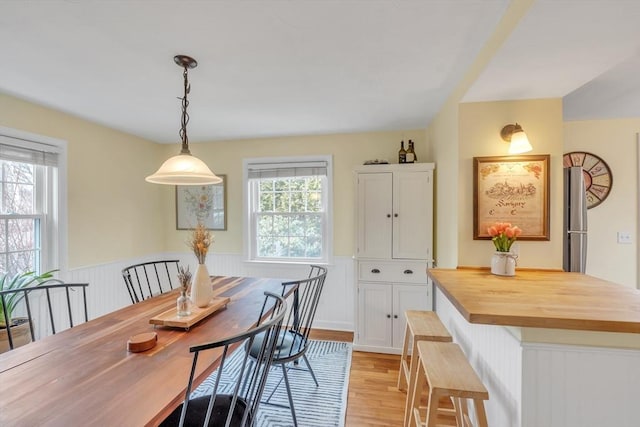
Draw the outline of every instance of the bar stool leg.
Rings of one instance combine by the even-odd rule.
[[[454,399],[453,400],[454,404],[454,408],[456,420],[456,427],[464,427],[464,419],[461,404],[461,400],[460,398],[456,398]]]
[[[414,386],[416,379],[419,364],[418,362],[419,356],[418,357],[417,341],[414,337],[412,348],[411,359],[409,373],[409,381],[407,401],[412,401],[413,399]],[[407,425],[407,414],[405,411],[405,425]]]
[[[484,401],[480,399],[474,399],[474,404],[476,416],[478,427],[488,427],[488,426],[485,409],[484,406]]]
[[[426,427],[431,427],[436,426],[437,420],[439,400],[440,400],[440,393],[432,388],[431,387],[429,394],[427,413]]]
[[[468,427],[471,425],[468,413],[467,399],[458,397],[452,399],[454,405],[456,421],[456,427]]]
[[[416,376],[416,380],[412,382],[412,390],[408,391],[411,393],[411,398],[407,398],[406,402],[404,424],[405,427],[412,425],[419,425],[420,422],[418,410],[424,386],[426,383],[426,374],[420,369]],[[413,418],[415,422],[411,423]]]
[[[400,367],[397,387],[400,391],[404,391],[406,389],[407,385],[406,369],[405,368],[408,355],[409,338],[411,334],[408,322],[405,328],[405,333],[402,353],[400,361]],[[413,363],[413,356],[412,358],[412,365]]]

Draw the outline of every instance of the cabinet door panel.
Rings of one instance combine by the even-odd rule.
[[[393,209],[394,213],[393,230],[393,258],[431,260],[432,222],[432,189],[431,174],[427,172],[409,172],[401,171],[394,174],[393,183]]]
[[[359,283],[359,303],[358,344],[365,345],[387,347],[391,346],[392,340],[392,320],[391,316],[392,312],[392,286],[388,284]]]
[[[398,348],[402,348],[406,324],[406,319],[404,313],[407,310],[431,310],[432,306],[431,299],[432,297],[429,292],[430,287],[425,285],[409,285],[393,284],[393,314],[394,321],[393,325],[392,340],[393,347]]]
[[[358,181],[358,214],[357,222],[358,230],[357,253],[359,257],[387,259],[391,257],[392,245],[391,241],[392,235],[392,173],[387,173],[359,174]]]

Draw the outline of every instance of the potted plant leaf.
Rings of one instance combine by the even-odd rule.
[[[0,299],[0,353],[6,352],[9,348],[7,329],[7,322],[11,326],[11,330],[14,347],[18,347],[31,342],[29,319],[24,317],[14,317],[13,313],[17,306],[24,298],[24,292],[17,292],[6,295]],[[4,291],[22,289],[30,287],[36,287],[53,280],[53,273],[59,270],[52,270],[38,275],[34,271],[12,275],[5,273],[0,274],[0,291]],[[5,320],[5,308],[6,308],[7,318]],[[3,307],[3,299],[4,303],[5,307]]]

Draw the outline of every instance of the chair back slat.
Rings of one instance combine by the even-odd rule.
[[[292,306],[285,324],[295,340],[300,340],[298,345],[289,346],[289,354],[285,355],[279,354],[280,357],[284,356],[292,358],[296,358],[305,352],[311,330],[324,285],[327,273],[327,269],[323,266],[311,265],[308,278],[295,281],[291,281],[283,283],[283,295],[290,291],[290,287],[294,287],[292,294]],[[284,341],[293,338],[285,334],[281,334],[280,340],[282,345]]]
[[[50,288],[45,288],[47,303],[50,322],[52,326],[52,333],[54,334],[56,333],[55,326],[55,322],[53,316],[53,311],[51,301]]]
[[[20,299],[13,312],[13,319],[24,317],[29,327],[30,340],[34,341],[45,336],[55,334],[65,328],[65,320],[67,327],[74,327],[77,323],[74,319],[74,312],[77,316],[79,311],[83,313],[85,322],[88,321],[87,296],[86,291],[87,283],[65,283],[58,280],[51,280],[39,285],[23,288],[0,291],[0,298],[2,302],[4,318],[8,318],[7,301],[14,299]],[[9,320],[6,327],[8,348],[0,348],[0,352],[11,350],[16,347],[16,326]],[[72,293],[80,291],[78,298],[72,298]],[[37,314],[45,311],[44,315],[38,318]]]
[[[178,274],[179,260],[159,260],[130,265],[122,270],[123,279],[131,300],[133,304],[140,302],[153,296],[168,292],[174,289],[174,283],[177,284],[177,279],[174,281]]]

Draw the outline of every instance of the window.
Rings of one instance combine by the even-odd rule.
[[[0,134],[0,272],[12,275],[29,271],[43,272],[52,269],[59,268],[59,245],[58,232],[59,228],[58,199],[58,173],[59,147],[6,136]]]
[[[248,194],[248,205],[246,222],[248,251],[248,258],[252,260],[263,261],[328,262],[331,244],[330,239],[331,164],[329,156],[308,158],[250,159],[245,160],[245,175]]]

